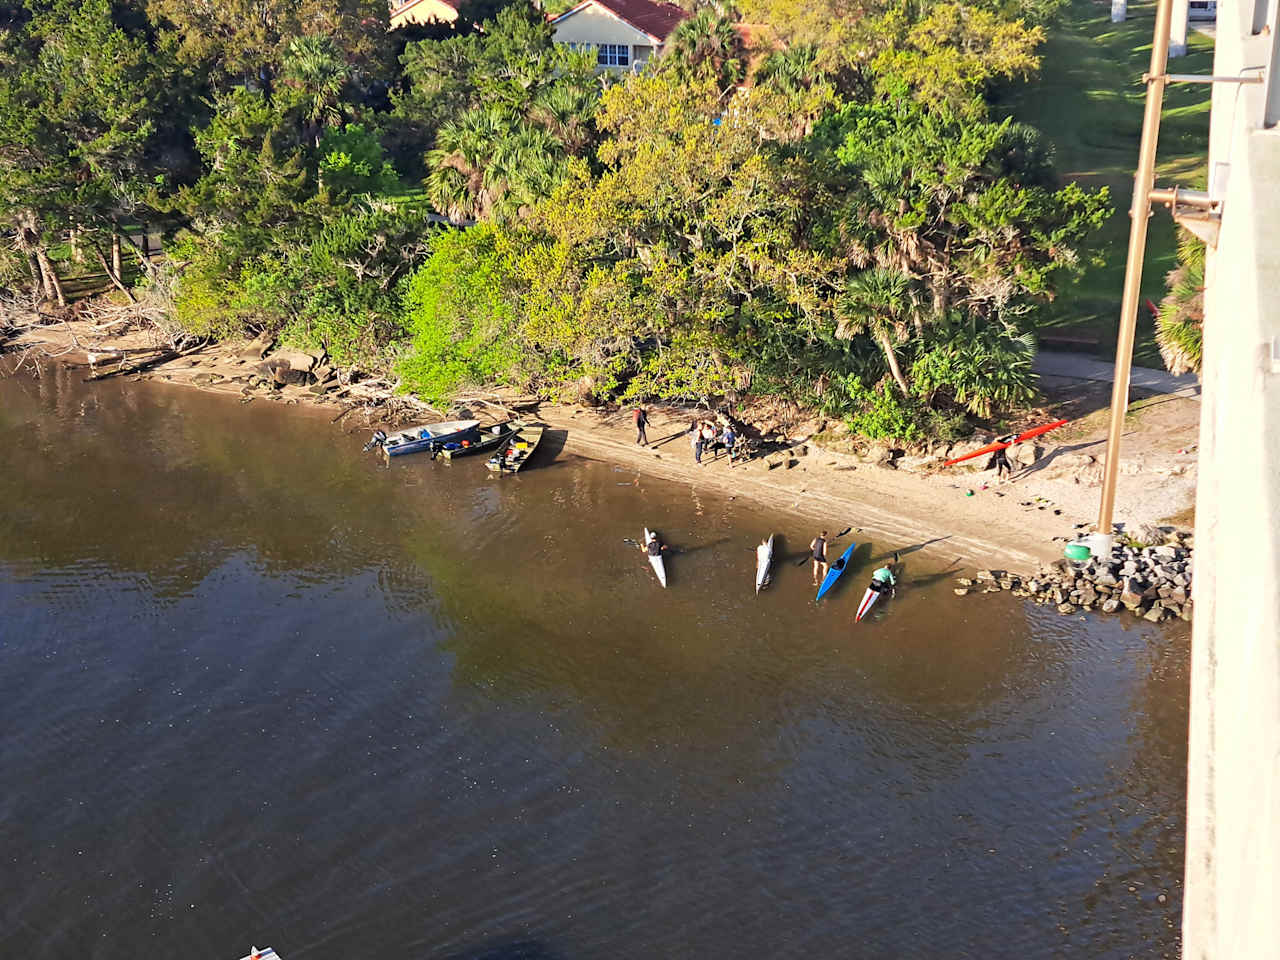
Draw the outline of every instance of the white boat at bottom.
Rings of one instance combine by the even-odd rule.
[[[757,560],[755,587],[757,593],[771,582],[771,576],[770,569],[773,557],[774,535],[772,534],[756,548]]]
[[[250,954],[241,960],[280,960],[278,954],[271,947],[263,948],[257,948],[256,946],[251,948]]]
[[[651,541],[656,538],[656,535],[650,532],[648,528],[644,528],[644,544],[646,551],[646,555],[663,589],[667,587],[667,582],[665,570],[665,564],[661,554],[653,555],[648,553],[648,547]]]
[[[881,593],[873,587],[869,587],[865,592],[857,610],[855,618],[855,622],[860,622],[868,612]]]

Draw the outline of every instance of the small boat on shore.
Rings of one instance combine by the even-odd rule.
[[[521,426],[511,435],[507,444],[501,451],[486,462],[488,469],[500,474],[517,472],[525,465],[536,449],[543,435],[545,427],[540,426]]]
[[[390,434],[380,430],[376,432],[365,448],[367,450],[377,446],[388,456],[395,456],[421,452],[438,452],[445,443],[460,440],[475,432],[479,426],[479,420],[457,420],[426,424],[422,424],[396,431]]]
[[[774,535],[771,534],[768,539],[760,543],[756,549],[757,557],[755,588],[757,594],[772,581],[770,569],[773,557]]]
[[[815,599],[820,600],[834,585],[846,569],[856,547],[856,542],[852,542],[837,561],[831,565],[819,588]]]
[[[485,427],[475,435],[466,435],[456,440],[444,442],[438,454],[448,462],[454,458],[491,450],[509,440],[520,425],[517,421],[510,421]]]
[[[651,565],[661,585],[665,589],[667,586],[667,580],[665,570],[665,563],[661,553],[655,555],[648,553],[648,547],[651,541],[656,538],[656,534],[650,532],[648,528],[644,528],[644,545],[647,558]]]

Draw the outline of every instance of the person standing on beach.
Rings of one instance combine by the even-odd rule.
[[[714,427],[710,421],[702,421],[700,429],[703,446],[703,451],[710,452],[716,440],[716,432]]]
[[[821,579],[826,577],[829,565],[826,560],[826,551],[828,531],[823,529],[819,536],[812,541],[810,546],[812,554],[813,566],[813,582],[816,586]]]
[[[647,445],[647,440],[646,429],[648,421],[646,410],[641,406],[637,406],[633,413],[633,419],[637,432],[637,436],[636,443],[640,445]]]
[[[720,442],[724,449],[728,458],[730,467],[732,467],[734,462],[734,445],[736,438],[731,425],[725,423],[720,438]]]
[[[690,441],[693,452],[695,463],[700,465],[703,448],[703,444],[700,425],[697,421],[692,421],[689,433]]]
[[[996,478],[998,482],[1003,479],[1006,472],[1012,480],[1013,467],[1007,455],[1005,447],[995,451],[987,464],[986,469],[996,469]],[[997,438],[997,442],[1011,443],[1017,435],[1012,434],[1004,437]]]

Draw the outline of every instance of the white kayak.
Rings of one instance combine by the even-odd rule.
[[[644,530],[644,544],[646,548],[646,555],[656,575],[658,580],[663,588],[667,588],[667,583],[664,560],[660,554],[656,556],[648,554],[647,547],[655,536],[646,527]]]
[[[857,610],[855,618],[855,622],[860,621],[867,614],[874,603],[879,596],[879,591],[869,587],[865,592]]]
[[[770,568],[773,555],[774,535],[771,534],[768,539],[760,543],[756,550],[757,556],[756,583],[756,593],[758,594],[762,588],[769,585],[771,578]]]

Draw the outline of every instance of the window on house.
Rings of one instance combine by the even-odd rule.
[[[597,63],[602,66],[628,66],[630,62],[630,45],[616,44],[598,44]]]

